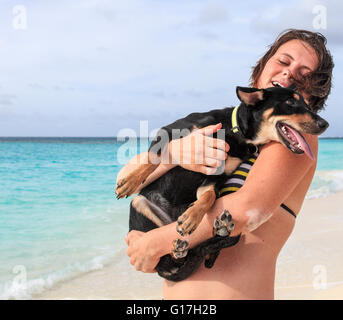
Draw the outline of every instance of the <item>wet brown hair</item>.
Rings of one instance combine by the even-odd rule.
[[[300,40],[310,45],[316,52],[318,59],[318,65],[316,69],[300,79],[292,76],[292,79],[296,86],[298,91],[304,92],[309,96],[308,103],[312,111],[317,112],[324,108],[326,99],[330,93],[332,84],[332,72],[334,65],[332,56],[326,46],[327,39],[321,33],[304,30],[294,29],[287,29],[278,36],[275,42],[271,45],[266,53],[257,63],[253,68],[253,71],[251,77],[251,84],[254,88],[268,60],[274,55],[281,45],[292,40]]]

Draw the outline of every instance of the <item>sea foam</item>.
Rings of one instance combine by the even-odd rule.
[[[102,269],[110,262],[114,260],[114,256],[123,255],[123,253],[121,252],[114,255],[109,254],[95,257],[88,262],[84,264],[77,262],[69,265],[65,268],[39,278],[30,280],[26,279],[26,273],[14,277],[12,281],[8,281],[2,285],[0,285],[0,300],[21,300],[32,299],[33,296],[38,295],[51,288],[58,283],[69,280],[75,277],[79,276],[88,272]]]
[[[321,198],[326,197],[337,192],[343,191],[343,170],[333,170],[327,171],[321,170],[316,172],[313,180],[309,190],[306,196],[306,199]]]

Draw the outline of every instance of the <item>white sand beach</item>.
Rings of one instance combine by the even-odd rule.
[[[277,264],[275,291],[275,299],[293,299],[297,300],[328,299],[343,299],[343,252],[342,248],[343,214],[340,206],[343,200],[343,191],[323,198],[305,200],[302,210],[299,215],[293,233],[281,252]],[[129,264],[128,259],[124,259],[125,263],[108,266],[101,270],[93,271],[63,283],[58,284],[42,294],[32,298],[36,299],[162,299],[161,285],[162,281],[156,274],[145,274],[136,271]],[[118,275],[126,277],[126,281],[121,281],[118,286]]]
[[[343,299],[343,253],[342,248],[343,234],[343,217],[341,205],[343,198],[343,191],[324,198],[312,199],[305,200],[303,207],[298,217],[293,233],[281,252],[278,260],[276,277],[275,296],[276,299]]]

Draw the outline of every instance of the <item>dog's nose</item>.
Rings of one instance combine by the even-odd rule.
[[[325,130],[328,128],[329,124],[327,121],[322,118],[320,118],[317,120],[317,124],[320,129],[324,131]]]

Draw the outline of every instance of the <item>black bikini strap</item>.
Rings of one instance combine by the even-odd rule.
[[[292,210],[284,204],[282,203],[280,206],[283,208],[296,218],[296,214],[292,211],[294,210]]]

